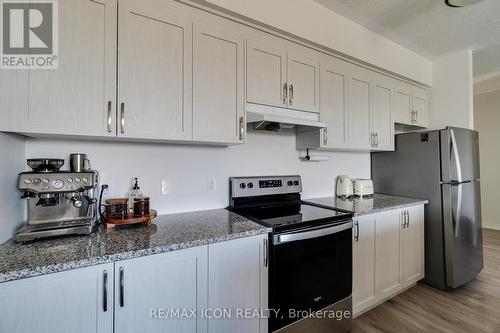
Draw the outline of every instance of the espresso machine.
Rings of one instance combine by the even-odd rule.
[[[64,159],[45,159],[30,159],[26,161],[32,171],[19,174],[18,188],[23,194],[22,198],[27,200],[27,226],[16,233],[15,238],[17,242],[26,242],[41,238],[67,235],[82,234],[87,235],[95,231],[98,225],[98,206],[97,202],[98,190],[98,172],[88,169],[73,169],[69,171],[61,171],[60,169],[64,164]]]

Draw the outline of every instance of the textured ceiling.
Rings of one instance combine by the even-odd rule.
[[[474,50],[474,73],[476,77],[500,71],[500,0],[486,0],[471,6],[460,8],[453,8],[447,7],[442,0],[314,0],[326,7],[398,43],[431,60],[448,53],[469,48]]]

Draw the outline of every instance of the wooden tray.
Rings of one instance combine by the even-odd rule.
[[[143,217],[134,217],[133,213],[129,213],[128,218],[124,219],[106,219],[106,221],[105,221],[108,226],[113,227],[119,225],[123,225],[144,224],[145,226],[149,226],[154,218],[156,218],[158,214],[156,210],[150,210],[150,214]]]

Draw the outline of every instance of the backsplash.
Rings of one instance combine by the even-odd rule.
[[[106,142],[71,140],[26,139],[26,158],[45,157],[68,158],[70,153],[87,153],[93,167],[100,172],[101,182],[110,186],[106,197],[119,197],[127,195],[132,177],[138,177],[143,194],[151,197],[151,206],[157,209],[161,214],[226,207],[228,203],[228,177],[236,176],[298,174],[303,177],[304,197],[326,196],[333,194],[334,178],[340,174],[348,174],[354,177],[370,177],[370,153],[333,152],[331,160],[324,162],[303,162],[298,157],[298,152],[295,148],[295,134],[291,132],[282,132],[278,134],[249,132],[246,145],[227,147],[192,146],[144,143]],[[216,179],[216,192],[208,192],[208,179]],[[169,194],[161,195],[162,180],[166,180]]]

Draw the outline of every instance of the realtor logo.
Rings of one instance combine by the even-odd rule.
[[[0,1],[1,9],[1,57],[0,68],[5,69],[56,69],[58,65],[58,45],[57,4],[56,0],[36,1],[31,1],[9,0],[11,1]]]

